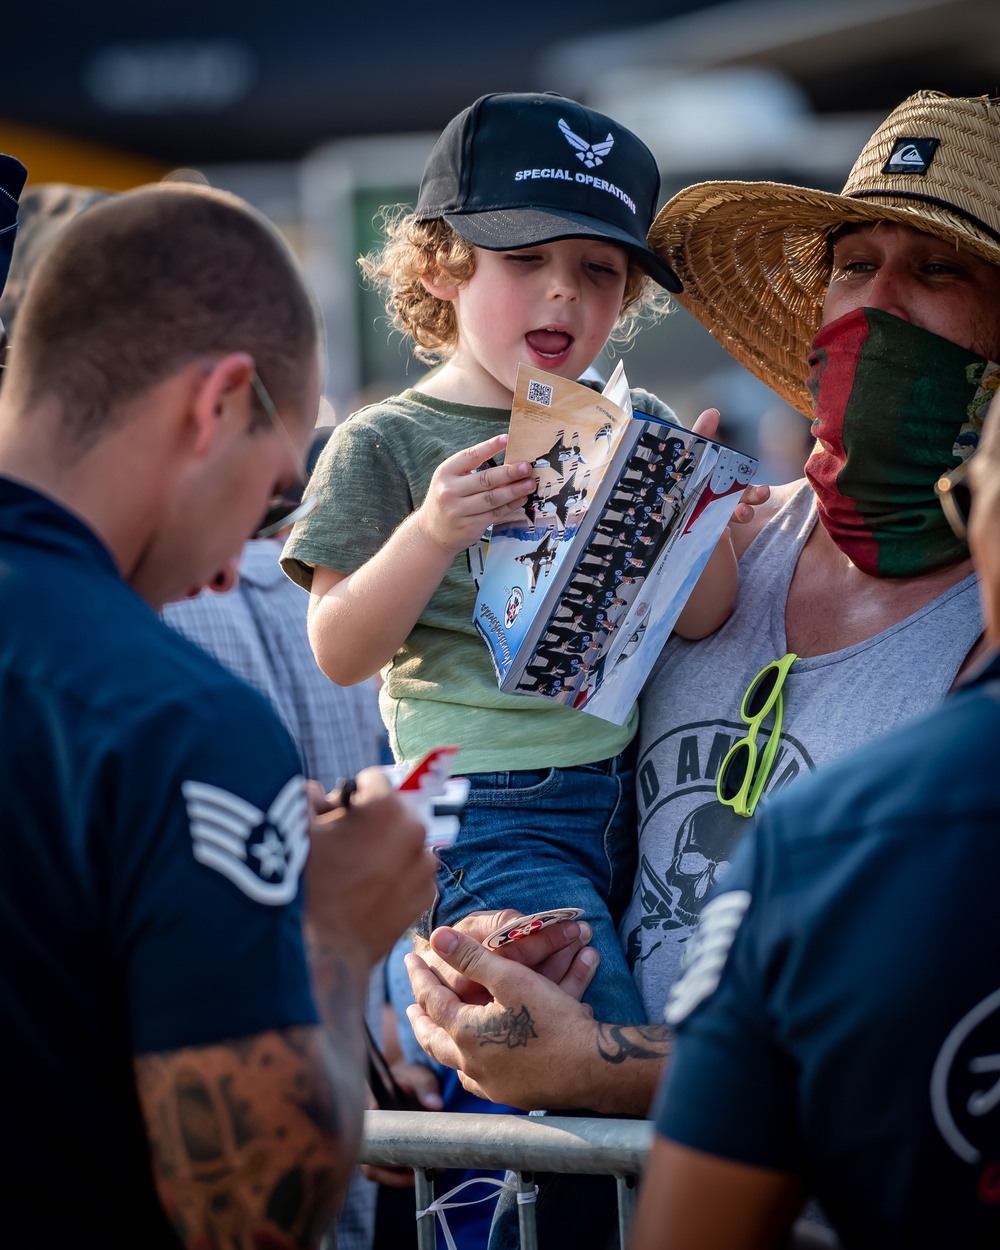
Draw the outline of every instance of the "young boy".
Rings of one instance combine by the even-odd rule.
[[[653,283],[678,291],[678,278],[644,244],[660,188],[656,161],[636,136],[607,117],[554,94],[497,94],[483,97],[449,123],[428,159],[415,211],[390,223],[383,253],[364,267],[386,286],[395,325],[412,339],[420,356],[444,361],[413,388],[355,414],[334,433],[310,484],[324,506],[294,530],[282,562],[290,576],[312,591],[310,633],[318,663],[333,681],[349,685],[383,670],[382,708],[396,760],[416,760],[436,744],[457,743],[472,784],[461,833],[453,848],[440,852],[440,897],[430,923],[450,923],[473,910],[512,907],[527,913],[559,907],[582,907],[602,962],[587,996],[599,1018],[640,1025],[646,1018],[615,933],[631,891],[636,858],[631,743],[638,724],[635,708],[621,727],[540,698],[499,692],[486,648],[473,627],[475,588],[465,553],[490,525],[519,516],[534,485],[528,463],[501,464],[518,364],[524,362],[573,379],[590,367],[616,327],[658,300]],[[676,628],[688,638],[711,632],[729,615],[737,589],[736,563],[727,537],[720,545]],[[672,413],[653,396],[633,391],[635,409],[670,419]]]

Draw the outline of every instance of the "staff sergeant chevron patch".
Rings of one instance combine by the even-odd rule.
[[[184,781],[181,787],[187,809],[195,859],[227,877],[245,894],[256,902],[274,906],[286,904],[296,896],[299,877],[309,852],[307,799],[304,778],[296,775],[286,783],[266,813],[240,797],[214,785],[195,781]]]

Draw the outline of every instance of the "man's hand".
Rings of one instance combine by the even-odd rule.
[[[415,515],[422,534],[438,547],[454,555],[478,540],[489,526],[513,518],[536,485],[528,462],[480,467],[506,448],[507,434],[502,434],[456,453],[438,466],[430,482],[426,497]]]
[[[578,954],[590,940],[593,931],[587,921],[571,921],[551,926],[505,946],[499,956],[533,969],[576,997],[582,995],[590,979],[582,980],[578,975],[568,976]],[[429,968],[465,1003],[482,1005],[492,1002],[492,994],[481,985],[471,980],[442,959],[425,939],[417,939],[414,949]],[[512,908],[498,911],[471,913],[450,927],[477,943],[482,943],[492,932],[516,919],[521,914]]]
[[[431,933],[430,945],[438,961],[484,989],[491,997],[486,1003],[466,1003],[416,954],[407,955],[407,966],[417,1002],[407,1010],[417,1040],[432,1057],[458,1071],[464,1087],[482,1097],[527,1109],[584,1109],[607,1114],[646,1115],[669,1047],[666,1026],[624,1026],[594,1020],[590,1009],[579,1001],[597,966],[597,952],[588,947],[576,953],[559,986],[531,968],[502,957],[454,929],[442,928]]]
[[[436,858],[424,849],[424,828],[390,787],[381,770],[369,769],[357,776],[358,789],[349,808],[333,808],[330,801],[312,791],[315,812],[311,827],[311,849],[307,872],[307,925],[312,945],[335,947],[341,958],[365,973],[423,911],[430,907],[435,896]]]
[[[596,970],[597,954],[589,947],[579,952],[563,980],[574,986],[571,994],[532,969],[496,954],[457,931],[445,928],[431,934],[431,947],[437,956],[467,980],[483,986],[492,996],[487,1004],[466,1004],[433,973],[421,957],[410,954],[406,961],[417,1002],[407,1010],[418,1041],[434,1058],[458,1070],[464,1086],[480,1096],[528,1109],[589,1105],[590,1090],[573,1079],[587,1065],[573,1056],[594,1048],[595,1023],[590,1012],[577,1001]]]

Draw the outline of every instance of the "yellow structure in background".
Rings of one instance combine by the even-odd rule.
[[[145,183],[159,181],[171,167],[109,148],[5,121],[0,118],[0,150],[19,159],[28,171],[28,185],[55,182],[86,186],[114,191],[126,190]]]

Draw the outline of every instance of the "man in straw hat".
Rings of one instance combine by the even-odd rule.
[[[939,704],[980,645],[981,617],[967,548],[948,528],[935,501],[934,482],[970,454],[1000,373],[1000,107],[987,99],[953,99],[925,91],[904,102],[867,143],[841,196],[768,183],[707,183],[683,191],[660,212],[649,239],[684,281],[679,299],[749,368],[816,420],[817,450],[809,462],[807,481],[780,488],[739,535],[742,585],[735,613],[715,635],[697,644],[671,639],[644,701],[639,759],[640,871],[623,934],[651,1020],[659,1021],[703,900],[728,867],[732,847],[758,802],[824,763]],[[434,935],[429,957],[443,977],[449,963],[489,986],[494,1001],[460,1000],[419,962],[412,967],[420,1006],[412,1010],[418,1037],[431,1052],[493,1098],[526,1106],[596,1107],[605,1112],[646,1113],[669,1042],[663,1024],[629,1029],[587,1018],[560,989],[522,967],[495,962],[470,941],[494,916]],[[526,1011],[538,1035],[517,1050],[481,1045],[497,1013]],[[569,969],[565,989],[576,992],[592,955],[583,950]],[[935,927],[933,901],[927,898],[927,925]],[[579,942],[575,921],[563,932]]]
[[[1000,802],[994,776],[995,746],[1000,730],[1000,402],[994,403],[969,473],[972,504],[950,510],[958,535],[967,535],[978,568],[991,657],[943,707],[823,770],[777,798],[737,849],[724,884],[701,913],[686,969],[671,996],[665,1018],[678,1032],[656,1113],[657,1136],[645,1178],[632,1250],[656,1250],[664,1245],[723,1250],[779,1245],[804,1192],[817,1194],[846,1246],[969,1249],[1000,1246],[1000,934],[995,915],[996,880],[1000,877]]]
[[[657,215],[650,241],[676,267],[685,288],[678,298],[744,365],[813,421],[817,444],[801,482],[777,488],[752,523],[734,537],[742,556],[740,603],[724,627],[699,646],[672,639],[644,696],[639,760],[640,870],[623,933],[650,1017],[657,1020],[682,964],[690,928],[755,807],[791,782],[940,703],[980,642],[981,621],[967,547],[946,524],[933,492],[938,477],[970,456],[1000,373],[1000,107],[987,98],[957,99],[923,91],[898,106],[865,147],[840,195],[771,183],[704,183],[681,192]]]

